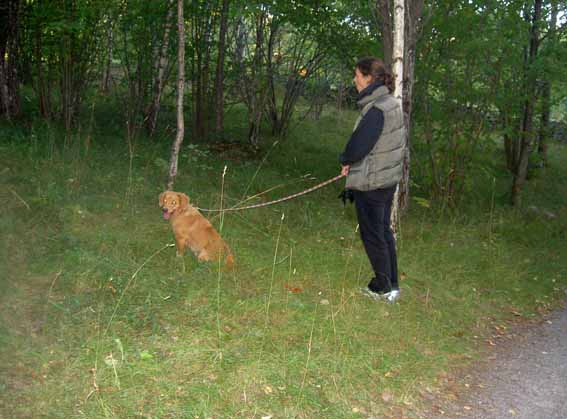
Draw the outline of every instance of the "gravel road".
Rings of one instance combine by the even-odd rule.
[[[495,350],[478,370],[470,372],[466,378],[467,384],[465,392],[452,400],[446,400],[436,405],[435,412],[426,413],[421,417],[429,419],[449,418],[480,419],[567,419],[567,307],[547,317],[541,324],[532,325],[519,332],[510,342]]]

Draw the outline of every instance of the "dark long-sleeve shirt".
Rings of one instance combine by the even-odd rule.
[[[368,155],[375,145],[382,132],[384,124],[384,119],[383,112],[379,109],[375,108],[371,108],[362,119],[356,129],[352,134],[346,146],[344,151],[339,158],[339,162],[343,165],[349,165],[358,162]]]
[[[364,116],[357,127],[354,131],[345,147],[344,151],[339,157],[339,162],[343,165],[350,165],[359,161],[369,154],[377,142],[382,132],[384,125],[384,118],[383,111],[372,106]],[[358,100],[370,94],[377,88],[383,84],[380,80],[367,87],[359,93]]]

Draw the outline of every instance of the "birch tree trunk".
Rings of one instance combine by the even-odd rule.
[[[399,100],[401,105],[403,101],[403,97],[404,51],[404,36],[405,32],[404,15],[405,13],[404,0],[394,0],[394,32],[392,50],[392,67],[395,86],[393,94]],[[399,200],[400,186],[398,185],[395,192],[392,207],[390,223],[395,233],[399,224],[399,212],[400,205]],[[408,142],[406,137],[405,141],[407,146]],[[406,125],[404,120],[404,126]]]
[[[184,0],[178,0],[177,10],[178,8],[178,64],[177,87],[177,130],[176,137],[171,149],[169,174],[166,186],[166,190],[172,190],[173,188],[178,169],[178,157],[181,145],[183,141],[185,128],[184,123],[184,114],[183,109],[185,85],[185,42],[184,19]]]
[[[404,19],[405,9],[404,4],[404,0],[394,0],[394,40],[392,50],[392,68],[395,80],[394,96],[400,100],[402,100],[404,57],[404,27],[405,29]]]
[[[410,162],[411,128],[414,72],[416,56],[416,44],[425,20],[422,15],[425,0],[376,0],[376,7],[375,16],[379,25],[384,51],[384,60],[385,64],[397,65],[401,64],[402,69],[394,70],[396,78],[396,89],[401,83],[401,92],[395,92],[396,96],[401,97],[404,116],[404,123],[406,142],[406,152],[404,160],[403,175],[397,190],[393,211],[392,224],[397,225],[400,213],[407,209],[409,198],[409,176]],[[396,57],[401,63],[394,62],[394,45],[397,41],[403,45],[395,48],[400,48],[404,52]]]

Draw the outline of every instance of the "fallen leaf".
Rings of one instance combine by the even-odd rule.
[[[293,293],[298,293],[302,292],[302,288],[300,287],[293,287],[287,284],[284,284],[284,288]]]
[[[393,396],[390,391],[386,390],[384,391],[383,391],[381,395],[382,399],[385,403],[388,403],[392,401],[393,397]]]

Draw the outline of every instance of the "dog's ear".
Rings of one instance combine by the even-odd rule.
[[[164,205],[164,201],[165,195],[167,191],[163,192],[159,195],[159,205],[162,206]]]
[[[177,193],[179,201],[179,207],[182,208],[186,208],[189,204],[189,198],[186,194],[182,193]]]

